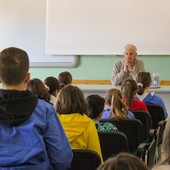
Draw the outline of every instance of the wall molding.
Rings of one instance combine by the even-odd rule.
[[[96,85],[111,85],[111,81],[109,80],[73,80],[73,82],[71,83],[76,84],[90,84],[93,85],[91,84]],[[162,80],[161,82],[160,80],[160,85],[165,86],[166,86],[170,85],[170,80]]]

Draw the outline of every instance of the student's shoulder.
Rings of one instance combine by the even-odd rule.
[[[55,112],[55,110],[53,106],[54,105],[52,105],[49,103],[43,100],[39,99],[38,98],[38,102],[35,108],[35,110],[39,110],[37,111],[45,113],[50,112]]]
[[[136,104],[142,105],[146,105],[144,102],[137,99],[134,99],[133,102],[133,104],[138,105]]]
[[[32,118],[33,122],[39,126],[44,127],[46,127],[48,121],[49,122],[50,120],[52,126],[52,122],[55,123],[56,123],[56,121],[58,118],[57,114],[53,106],[50,104],[40,99],[39,98],[37,104],[32,113]]]
[[[159,104],[164,103],[163,99],[159,96],[151,93],[152,94],[148,94],[148,95],[144,101],[146,104]]]
[[[137,102],[142,105],[146,105],[144,101],[142,101],[138,100]]]
[[[153,101],[155,99],[156,100],[163,101],[163,99],[159,96],[154,94],[153,97]]]
[[[128,117],[131,119],[135,119],[135,117],[133,113],[134,112],[128,111]]]

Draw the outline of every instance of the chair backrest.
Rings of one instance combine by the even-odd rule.
[[[166,124],[166,120],[164,121],[160,121],[158,124],[158,129],[155,129],[152,140],[146,143],[141,143],[138,148],[137,150],[137,154],[138,156],[139,157],[144,161],[147,166],[151,168],[160,161],[161,157],[161,149],[162,139],[164,131]]]
[[[164,112],[163,108],[159,105],[153,104],[146,104],[146,105],[151,116],[153,127],[155,129],[159,128],[158,127],[158,123],[162,120],[165,120]]]
[[[146,165],[150,168],[152,168],[156,163],[156,156],[155,158],[156,152],[156,139],[153,139],[148,148],[146,151],[145,160],[146,158]]]
[[[68,169],[71,170],[96,170],[101,163],[101,159],[99,155],[95,152],[90,150],[82,150],[76,149],[71,151],[73,151],[73,157],[71,165],[72,166]]]
[[[149,168],[152,168],[156,163],[156,138],[153,138],[153,140],[151,142],[143,143],[140,144],[137,150],[137,156],[142,159]]]
[[[157,145],[156,159],[157,164],[161,158],[161,154],[162,156],[161,152],[161,148],[162,144],[161,146],[162,142],[163,136],[166,125],[167,120],[166,122],[166,120],[163,120],[159,122],[158,125],[157,133],[156,134],[157,142],[156,147]]]
[[[113,118],[111,119],[101,119],[100,122],[108,122],[112,123],[117,127],[119,131],[124,133],[127,137],[129,145],[129,151],[132,152],[136,151],[136,148],[137,150],[139,144],[143,142],[144,139],[143,134],[143,126],[141,122],[142,121],[140,121],[136,119],[135,120],[129,119],[122,119],[118,120]]]
[[[140,120],[143,125],[144,139],[147,141],[149,138],[149,131],[152,127],[152,123],[151,116],[148,112],[137,110],[133,111],[132,111],[136,119]]]
[[[163,120],[158,123],[157,135],[156,133],[158,141],[158,145],[161,145],[162,143],[163,135],[166,125],[167,120]]]
[[[104,161],[110,157],[112,157],[116,155],[121,152],[129,152],[129,149],[128,140],[125,134],[121,132],[98,132],[100,143],[103,159]]]

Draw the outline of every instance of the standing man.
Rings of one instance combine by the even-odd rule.
[[[26,85],[30,79],[29,66],[29,59],[27,53],[23,50],[15,47],[7,48],[0,52],[0,81],[2,84],[3,89],[0,89],[0,140],[0,170],[66,170],[70,167],[73,155],[70,145],[63,128],[55,111],[54,107],[50,104],[42,100],[38,99],[36,95],[33,95],[30,91],[26,90]]]
[[[136,46],[132,45],[133,44],[129,44],[125,46],[124,56],[124,60],[120,61],[118,61],[115,65],[113,69],[112,76],[112,77],[111,81],[114,86],[119,85],[121,85],[122,82],[127,79],[136,79],[137,73],[145,71],[144,66],[144,62],[136,58],[137,54],[137,50]]]

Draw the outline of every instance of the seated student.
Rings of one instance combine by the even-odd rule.
[[[88,112],[88,106],[83,93],[78,87],[70,85],[67,85],[61,89],[57,96],[55,107],[67,136],[73,150],[74,149],[82,149],[91,150],[97,152],[100,156],[102,161],[103,161],[101,151],[99,140],[96,128],[94,122],[87,116]]]
[[[123,97],[123,101],[125,102],[128,107],[128,110],[132,111],[137,110],[145,111],[148,112],[148,111],[147,107],[145,103],[136,99],[137,88],[137,84],[135,80],[129,79],[127,80],[125,80],[122,85],[121,88],[122,93]]]
[[[39,79],[37,78],[33,78],[35,79],[32,79],[27,83],[26,90],[28,90],[35,95],[37,95],[39,99],[41,99],[47,102],[50,102],[50,96],[48,90],[45,86],[43,82]]]
[[[89,95],[86,99],[86,100],[88,104],[89,112],[89,116],[95,123],[97,130],[97,131],[104,132],[115,132],[119,130],[113,125],[114,124],[108,122],[102,123],[99,122],[99,120],[100,120],[103,113],[104,106],[105,102],[104,98],[100,97],[102,96],[96,95]]]
[[[50,103],[54,104],[54,102],[58,93],[60,89],[60,84],[57,78],[50,76],[51,77],[47,77],[44,81],[45,85],[46,85],[49,91],[50,97]]]
[[[122,153],[124,152],[120,153],[114,157],[110,158],[103,163],[103,164],[99,166],[97,170],[149,170],[149,169],[144,163],[144,162],[137,157],[133,155],[128,153]]]
[[[138,84],[137,97],[140,101],[142,101],[147,104],[156,104],[162,106],[162,107],[164,110],[164,114],[166,119],[168,115],[168,114],[163,100],[158,96],[153,93],[149,92],[150,87],[152,82],[152,80],[151,76],[149,72],[140,72],[139,74],[138,72],[137,78],[136,80]]]
[[[122,95],[120,90],[112,88],[113,89],[108,90],[106,94],[105,101],[105,108],[103,113],[101,119],[111,118],[115,117],[113,118],[124,119],[135,119],[134,114],[131,112],[127,110],[127,106],[125,104],[122,100]]]
[[[58,77],[58,79],[60,83],[60,88],[62,88],[66,85],[68,85],[72,83],[72,76],[70,72],[66,71],[62,72],[61,72]]]
[[[21,49],[13,47],[3,49],[0,54],[0,81],[2,84],[3,89],[0,90],[0,136],[0,169],[3,170],[59,170],[65,170],[69,168],[72,160],[72,152],[67,138],[59,120],[54,109],[51,105],[44,101],[39,99],[29,91],[25,89],[26,85],[30,78],[29,67],[29,59],[27,53]]]

